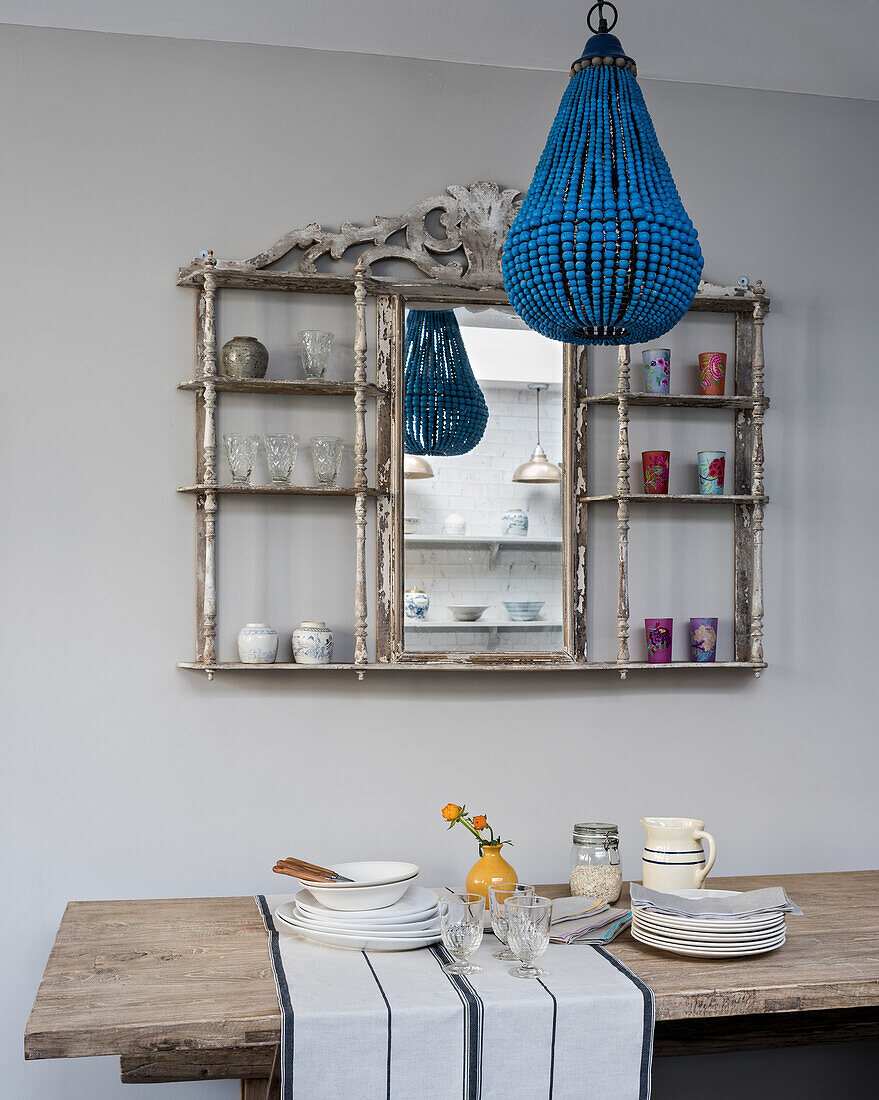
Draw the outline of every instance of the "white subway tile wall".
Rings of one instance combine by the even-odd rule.
[[[448,604],[488,604],[479,622],[510,624],[504,601],[543,601],[539,621],[558,626],[529,629],[524,623],[492,629],[473,624],[459,630],[429,630],[422,626],[406,629],[406,651],[544,651],[562,648],[562,545],[534,545],[534,539],[560,539],[562,527],[561,492],[559,485],[531,485],[512,482],[513,471],[530,456],[536,441],[536,395],[524,384],[482,383],[482,388],[489,407],[489,420],[482,442],[465,456],[429,458],[436,476],[428,480],[406,481],[404,515],[420,519],[417,533],[406,537],[405,588],[420,587],[431,597],[426,623],[453,621]],[[467,520],[466,536],[502,536],[502,515],[514,507],[526,512],[529,522],[528,535],[511,544],[468,546],[419,546],[419,538],[442,535],[445,518],[454,512]],[[562,390],[559,382],[541,393],[541,440],[551,463],[562,459]]]

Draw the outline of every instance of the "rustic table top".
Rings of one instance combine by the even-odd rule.
[[[116,1055],[258,1046],[279,1041],[280,1017],[263,924],[252,897],[131,901],[71,902],[65,911],[25,1033],[25,1053],[28,1058]],[[789,917],[787,943],[778,951],[762,956],[724,960],[690,959],[661,952],[635,942],[627,932],[609,948],[654,990],[658,1021],[879,1006],[879,870],[801,875],[711,879],[711,887],[743,890],[781,884],[804,911],[804,917]],[[567,885],[540,888],[552,896],[567,895]],[[627,904],[627,887],[620,904]]]

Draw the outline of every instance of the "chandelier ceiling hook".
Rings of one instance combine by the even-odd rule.
[[[589,10],[587,17],[587,24],[590,30],[596,34],[607,34],[614,28],[618,20],[618,11],[615,5],[609,0],[598,0]],[[606,7],[612,9],[613,14],[612,21],[609,25],[603,10]],[[598,15],[598,27],[592,26],[592,15],[597,11]]]

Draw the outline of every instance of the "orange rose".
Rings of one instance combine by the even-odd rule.
[[[461,813],[461,807],[451,803],[445,806],[442,811],[442,816],[447,820],[452,822],[457,820]]]
[[[477,815],[473,817],[473,825],[477,831],[483,831],[487,826],[487,818],[483,815]]]

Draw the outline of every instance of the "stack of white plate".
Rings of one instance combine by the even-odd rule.
[[[385,951],[409,950],[434,944],[440,940],[437,896],[432,890],[411,884],[401,898],[393,904],[379,909],[343,911],[329,908],[314,899],[310,891],[302,890],[293,900],[278,907],[274,914],[282,928],[292,929],[309,940],[338,947],[356,950]]]
[[[728,958],[760,954],[775,950],[785,942],[786,928],[784,912],[777,912],[733,918],[674,916],[645,909],[634,908],[632,912],[631,936],[646,945],[685,956],[713,958]],[[703,890],[699,892],[705,896],[722,896],[736,892]],[[698,896],[688,892],[686,896]]]

